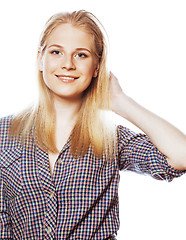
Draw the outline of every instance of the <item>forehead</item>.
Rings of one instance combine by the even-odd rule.
[[[81,28],[75,27],[71,24],[67,23],[68,24],[61,24],[56,27],[49,36],[47,40],[47,46],[51,45],[52,44],[57,44],[62,46],[65,47],[80,48],[86,47],[92,50],[94,49],[94,45],[93,36]]]

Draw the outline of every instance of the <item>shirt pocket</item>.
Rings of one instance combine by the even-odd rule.
[[[22,186],[23,186],[22,182],[21,169],[21,161],[22,149],[20,148],[16,148],[14,149],[4,149],[0,154],[0,168],[1,172],[0,173],[1,181],[3,185],[3,194],[9,201],[20,195],[22,191]]]

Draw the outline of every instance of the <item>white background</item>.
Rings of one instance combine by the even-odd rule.
[[[185,109],[186,96],[185,92],[186,70],[186,0],[132,0],[108,1],[94,0],[90,1],[78,0],[58,1],[34,0],[30,1],[18,0],[7,0],[0,3],[0,28],[1,32],[0,39],[0,117],[19,111],[32,102],[37,95],[36,58],[38,40],[44,24],[49,17],[57,12],[84,9],[92,12],[101,20],[107,31],[110,41],[110,47],[109,64],[110,68],[118,78],[125,92],[141,104],[171,122],[186,134],[186,113]],[[155,180],[151,178],[133,173],[121,172],[121,177],[119,190],[121,226],[118,235],[118,240],[134,240],[172,239],[186,240],[185,230],[186,202],[186,176],[176,179],[170,183]],[[117,122],[137,131],[136,128],[124,120],[116,118]]]

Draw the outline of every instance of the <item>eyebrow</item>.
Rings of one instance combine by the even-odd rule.
[[[56,47],[64,49],[64,47],[60,45],[56,44],[53,44],[51,45],[47,48]],[[80,51],[78,50],[84,50],[89,52],[92,53],[92,51],[86,48],[82,48],[84,47],[80,48],[77,48],[74,50],[78,51],[76,50]]]

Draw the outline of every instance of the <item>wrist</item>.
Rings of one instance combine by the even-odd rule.
[[[121,92],[120,93],[114,96],[111,103],[111,110],[115,113],[125,118],[127,115],[127,110],[129,99],[129,98],[125,93]]]

